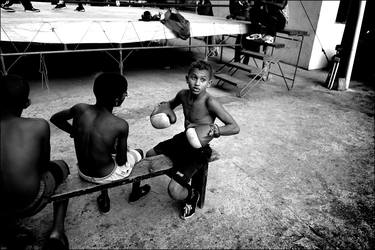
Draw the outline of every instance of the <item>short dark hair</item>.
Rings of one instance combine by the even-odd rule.
[[[16,75],[8,75],[4,76],[1,76],[0,85],[0,98],[1,106],[8,107],[20,107],[27,103],[29,99],[29,95],[30,89],[28,82],[20,76]]]
[[[213,76],[213,71],[212,67],[208,62],[201,60],[196,60],[198,61],[194,61],[190,66],[188,72],[188,76],[193,70],[194,69],[203,70],[207,70],[209,73],[210,80]]]
[[[107,103],[112,103],[116,98],[121,96],[123,93],[127,91],[128,85],[126,78],[122,75],[118,73],[107,72],[103,73],[102,73],[97,76],[94,82],[93,91],[95,95],[96,99]]]

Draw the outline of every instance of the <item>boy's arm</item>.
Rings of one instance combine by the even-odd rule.
[[[170,107],[172,110],[182,103],[181,98],[183,94],[183,91],[185,90],[180,90],[182,91],[179,91],[173,99],[169,101],[168,102],[170,106]]]
[[[224,123],[224,126],[218,127],[218,131],[215,132],[218,133],[218,136],[223,135],[232,135],[237,134],[241,131],[238,125],[234,119],[224,108],[218,101],[211,97],[207,101],[208,108],[209,112],[219,119]]]
[[[129,131],[129,127],[127,122],[125,121],[123,121],[123,123],[120,129],[120,133],[117,139],[116,152],[116,163],[120,166],[124,165],[127,161],[127,148],[128,148],[127,144],[127,140]]]
[[[73,118],[73,108],[69,109],[67,109],[59,112],[53,115],[50,119],[51,123],[52,123],[60,129],[66,132],[72,137],[73,137],[73,126],[67,121]]]
[[[40,119],[40,136],[41,140],[40,142],[41,150],[40,148],[41,158],[40,171],[43,172],[47,170],[49,161],[50,161],[50,149],[51,151],[50,142],[50,129],[49,125],[47,121],[43,119]]]

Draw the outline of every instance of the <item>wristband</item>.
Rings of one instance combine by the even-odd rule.
[[[214,137],[215,138],[221,137],[220,136],[220,130],[218,125],[216,124],[210,124],[210,128],[209,135]]]
[[[218,125],[216,124],[214,124],[215,129],[214,132],[214,137],[216,138],[220,137],[221,133],[220,135],[220,129]]]

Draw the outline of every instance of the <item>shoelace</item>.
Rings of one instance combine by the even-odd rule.
[[[192,210],[192,206],[190,204],[186,204],[184,208],[184,216],[187,216],[190,212]]]
[[[245,38],[251,40],[262,39],[262,35],[260,34],[252,34],[248,36]]]

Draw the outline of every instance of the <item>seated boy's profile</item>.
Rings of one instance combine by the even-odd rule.
[[[0,238],[4,237],[9,244],[18,244],[16,248],[20,247],[21,241],[25,240],[25,230],[21,230],[15,226],[18,219],[34,215],[40,211],[49,203],[49,199],[53,194],[57,186],[66,178],[69,173],[69,169],[66,163],[62,160],[56,161],[50,161],[50,128],[48,122],[43,119],[29,118],[21,117],[22,111],[30,105],[29,94],[29,86],[27,82],[19,76],[13,75],[1,76],[0,83],[1,123],[1,135],[0,198],[2,201],[0,208],[0,227],[6,233],[1,233]],[[68,200],[54,203],[54,218],[53,227],[49,238],[47,242],[50,248],[68,248],[68,241],[64,232],[64,221],[68,204]],[[19,232],[24,236],[21,240],[16,237]]]
[[[79,176],[84,180],[95,183],[106,183],[125,178],[129,176],[135,163],[139,161],[143,158],[143,152],[139,149],[135,150],[129,148],[127,142],[129,130],[129,124],[123,119],[116,116],[112,113],[113,108],[121,105],[127,95],[127,89],[128,85],[125,77],[116,73],[101,73],[94,81],[93,91],[96,98],[96,104],[89,104],[79,103],[68,109],[58,112],[51,117],[51,122],[74,138],[75,151],[78,162]],[[103,213],[109,211],[109,199],[107,190],[104,190],[98,198],[99,207]],[[150,189],[150,185],[146,185],[139,188],[130,195],[130,201],[133,201],[148,193]],[[67,121],[72,120],[72,125]]]
[[[195,61],[190,67],[186,76],[186,81],[189,89],[180,90],[174,98],[167,103],[172,110],[181,104],[185,118],[184,123],[185,130],[172,138],[159,143],[152,149],[147,152],[147,157],[163,154],[167,156],[172,160],[178,175],[180,176],[188,183],[196,172],[206,164],[211,156],[212,151],[209,145],[210,140],[221,136],[237,134],[241,130],[233,118],[216,99],[209,94],[206,90],[212,83],[213,71],[211,65],[204,61]],[[200,197],[199,191],[195,190],[191,192],[172,179],[168,187],[168,192],[174,199],[185,199],[185,204],[180,216],[183,220],[190,217],[195,213],[195,208]],[[217,118],[223,123],[223,127],[214,123]]]

